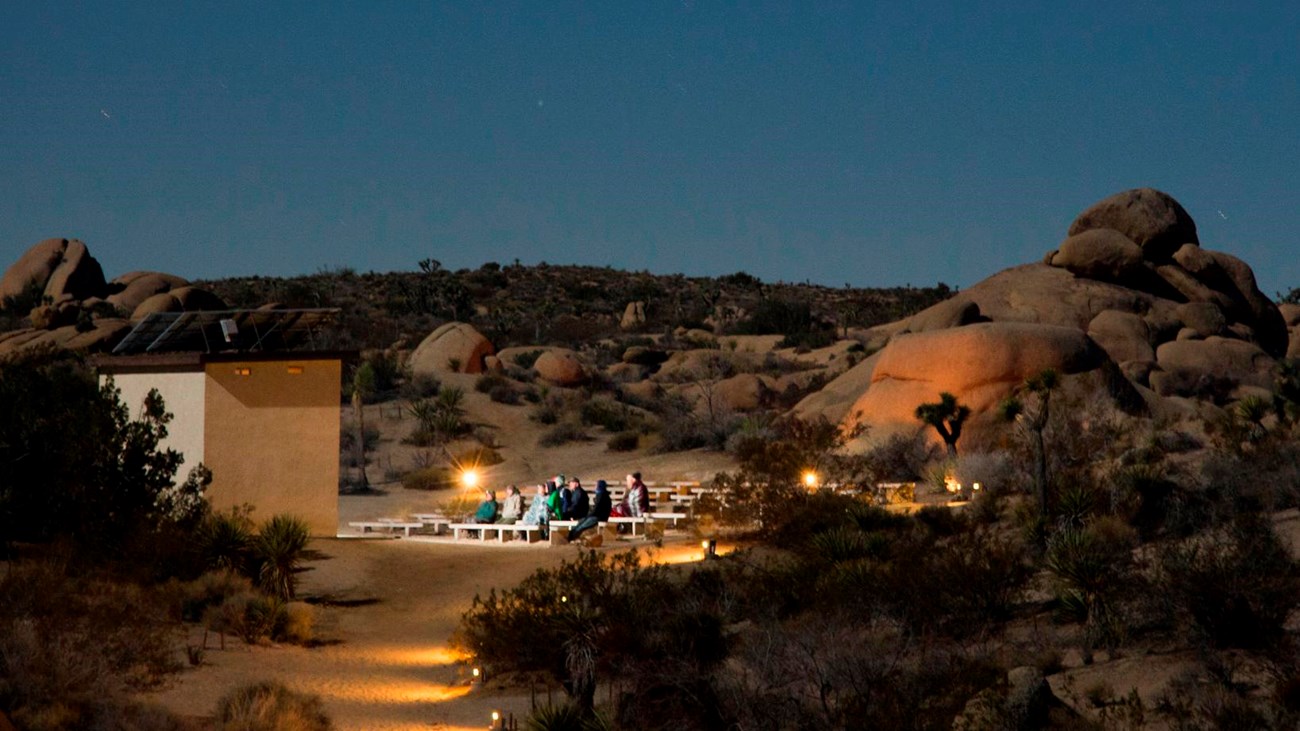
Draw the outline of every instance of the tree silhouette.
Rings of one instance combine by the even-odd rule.
[[[939,402],[923,404],[917,407],[915,414],[918,419],[934,428],[945,443],[949,459],[956,459],[957,455],[956,444],[961,435],[962,426],[971,413],[967,406],[960,405],[953,394],[941,391]]]

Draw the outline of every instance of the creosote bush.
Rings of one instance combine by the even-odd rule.
[[[216,727],[220,731],[329,731],[333,726],[318,697],[292,691],[282,684],[274,682],[264,682],[236,689],[218,701]]]

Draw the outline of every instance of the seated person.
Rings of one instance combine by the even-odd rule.
[[[540,484],[536,488],[536,493],[522,519],[523,523],[529,525],[544,525],[548,522],[550,511],[548,500],[550,493],[546,485]]]
[[[507,496],[501,507],[500,514],[496,520],[497,523],[506,524],[512,524],[521,519],[523,512],[523,499],[521,493],[515,485],[509,485],[507,488]]]
[[[590,508],[590,504],[588,496],[582,487],[578,478],[574,477],[570,479],[568,492],[564,499],[562,510],[562,518],[566,520],[580,520],[588,515]]]
[[[627,491],[624,502],[626,514],[631,517],[640,517],[651,513],[649,491],[641,478],[641,472],[635,472],[626,476]]]
[[[573,541],[586,531],[609,519],[612,506],[605,480],[598,480],[595,488],[593,506],[590,513],[581,519],[568,533],[567,537],[569,541]]]
[[[498,512],[498,505],[494,491],[490,489],[484,489],[484,495],[485,499],[479,506],[474,515],[468,522],[473,523],[491,523],[495,522]]]
[[[547,504],[550,509],[550,518],[559,520],[563,517],[563,508],[567,487],[553,481],[548,486],[548,495]]]

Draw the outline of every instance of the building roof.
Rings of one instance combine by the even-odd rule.
[[[174,353],[227,354],[244,354],[286,351],[320,351],[326,344],[326,326],[332,324],[339,311],[336,307],[316,309],[271,309],[153,313],[140,322],[117,345],[112,352],[114,356]]]

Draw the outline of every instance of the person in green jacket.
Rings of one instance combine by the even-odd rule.
[[[551,519],[558,520],[562,518],[563,499],[560,488],[554,483],[549,484],[549,491],[547,499],[547,504]]]
[[[495,523],[498,513],[498,505],[494,491],[490,489],[484,489],[485,500],[480,505],[470,522],[477,523]]]

